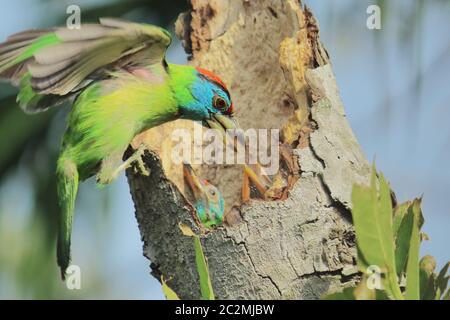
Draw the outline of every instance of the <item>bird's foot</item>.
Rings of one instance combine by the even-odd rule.
[[[115,157],[110,157],[103,160],[102,164],[101,169],[97,175],[97,182],[99,186],[103,186],[109,184],[115,180],[123,170],[124,171],[129,168],[135,162],[137,163],[136,170],[138,172],[145,176],[150,176],[150,170],[146,168],[144,161],[142,159],[146,149],[145,145],[141,145],[131,156],[120,165],[116,167]]]
[[[125,170],[131,166],[134,161],[137,164],[136,171],[145,176],[150,176],[151,172],[146,166],[142,158],[143,157],[145,153],[146,147],[144,144],[141,144],[139,148],[133,153],[133,155],[128,158],[121,166],[123,166],[123,170]]]
[[[149,177],[151,173],[151,170],[147,167],[142,159],[145,153],[146,147],[143,143],[139,147],[133,154],[130,158],[133,158],[130,163],[136,162],[137,164],[137,168],[140,174],[144,176]],[[127,161],[129,160],[128,158]]]

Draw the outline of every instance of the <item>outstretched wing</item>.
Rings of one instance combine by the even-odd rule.
[[[113,18],[101,18],[99,24],[85,24],[79,29],[70,30],[66,28],[60,28],[49,30],[31,30],[16,34],[8,38],[6,42],[0,45],[0,78],[10,80],[13,84],[22,87],[18,98],[25,111],[31,112],[40,111],[48,107],[41,101],[44,97],[49,104],[76,93],[94,80],[101,79],[108,77],[111,71],[128,66],[146,66],[158,63],[165,63],[165,53],[171,42],[171,35],[165,30],[155,26],[129,22]]]

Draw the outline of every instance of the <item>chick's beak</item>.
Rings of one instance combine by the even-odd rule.
[[[193,194],[195,199],[198,200],[205,196],[205,191],[201,182],[194,172],[190,164],[184,163],[183,164],[183,172],[184,178],[186,182],[191,190]]]

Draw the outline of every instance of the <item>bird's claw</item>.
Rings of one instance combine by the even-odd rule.
[[[151,170],[147,168],[142,158],[144,156],[146,148],[145,145],[141,144],[140,146],[135,152],[127,161],[130,160],[130,164],[134,162],[138,163],[136,168],[135,166],[135,173],[139,172],[141,175],[149,177],[151,173]]]
[[[134,160],[137,164],[137,167],[135,167],[135,171],[136,173],[138,172],[142,175],[147,177],[150,176],[151,172],[149,168],[148,170],[141,156],[138,157],[138,158]]]
[[[109,184],[117,178],[121,172],[126,170],[131,167],[135,161],[138,165],[133,167],[136,173],[138,172],[143,175],[148,177],[151,173],[149,169],[147,169],[145,164],[142,158],[144,155],[146,149],[145,145],[141,145],[138,149],[134,151],[134,153],[119,166],[115,168],[110,165],[104,165],[100,171],[97,175],[97,182],[100,186]],[[104,163],[108,163],[107,161]]]

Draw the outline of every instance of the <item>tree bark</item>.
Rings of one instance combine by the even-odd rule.
[[[323,47],[319,39],[317,22],[308,8],[293,0],[241,0],[237,1],[217,0],[191,0],[191,11],[180,16],[177,25],[177,33],[187,51],[192,56],[191,63],[215,72],[227,83],[236,106],[238,122],[245,128],[279,128],[283,141],[291,146],[298,165],[298,180],[290,190],[288,198],[282,201],[261,201],[255,200],[238,207],[238,223],[208,231],[203,230],[193,218],[193,209],[180,183],[181,169],[164,165],[163,145],[146,154],[145,161],[152,174],[148,177],[141,176],[128,169],[127,174],[144,245],[144,254],[151,262],[152,274],[159,279],[161,275],[170,280],[168,285],[183,299],[195,299],[200,297],[199,280],[195,263],[192,239],[183,235],[178,227],[180,222],[188,225],[201,236],[215,294],[218,299],[317,299],[326,294],[354,284],[357,280],[355,237],[351,221],[351,191],[353,183],[368,183],[370,168],[347,121],[327,52]],[[241,168],[226,166],[201,166],[201,173],[224,192],[227,203],[232,204],[238,200]],[[153,131],[140,139],[153,142],[157,140]]]

